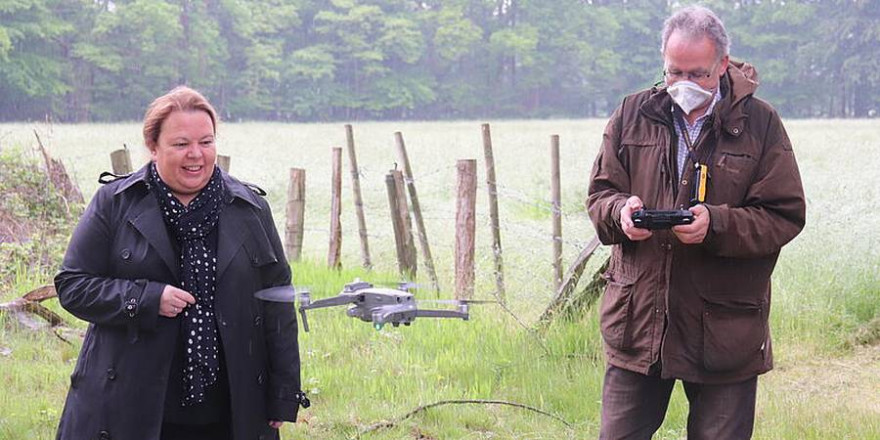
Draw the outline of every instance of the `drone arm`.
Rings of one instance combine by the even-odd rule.
[[[303,325],[303,330],[308,333],[309,329],[306,310],[311,309],[328,307],[347,304],[354,302],[354,297],[340,295],[333,297],[321,299],[311,302],[307,295],[302,297],[299,309]]]
[[[466,320],[468,319],[469,315],[467,311],[451,310],[431,310],[417,309],[416,312],[416,317],[423,317],[446,318],[460,318]]]
[[[345,295],[340,295],[332,297],[325,298],[310,302],[310,303],[300,306],[300,310],[314,309],[319,308],[329,307],[353,303],[356,301],[356,297],[352,296]]]

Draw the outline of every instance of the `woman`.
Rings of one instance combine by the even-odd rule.
[[[299,405],[309,405],[301,390],[296,318],[291,304],[261,301],[253,295],[263,289],[292,289],[290,272],[268,204],[252,190],[215,166],[216,111],[202,95],[191,89],[179,86],[150,104],[144,119],[143,137],[153,159],[146,166],[99,189],[74,232],[55,284],[63,308],[90,323],[74,373],[57,434],[57,439],[147,440],[164,439],[277,439],[282,421],[295,421]]]

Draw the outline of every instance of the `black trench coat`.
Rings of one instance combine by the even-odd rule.
[[[90,324],[75,368],[56,439],[83,440],[87,439],[150,440],[159,439],[170,367],[179,332],[179,320],[159,316],[159,298],[166,284],[180,286],[178,260],[155,198],[146,188],[146,166],[130,176],[103,186],[95,195],[74,233],[55,283],[62,307]],[[234,440],[278,439],[278,432],[267,424],[268,419],[295,421],[299,404],[300,368],[296,320],[293,304],[263,302],[252,295],[260,289],[291,285],[291,274],[267,202],[242,183],[222,173],[229,195],[218,222],[218,253],[215,314],[222,343],[230,394],[231,426]]]

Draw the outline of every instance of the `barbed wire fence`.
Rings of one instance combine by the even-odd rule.
[[[496,176],[495,189],[499,207],[499,226],[507,310],[521,323],[532,323],[550,302],[557,289],[553,263],[554,236],[552,222],[555,208],[551,200],[550,173],[542,176],[530,169],[527,176],[503,174]],[[454,251],[456,232],[456,156],[441,156],[427,161],[417,154],[412,162],[413,177],[406,180],[418,188],[422,214],[442,297],[452,297],[455,276]],[[391,170],[402,170],[402,165],[390,150],[380,159],[358,160],[358,175],[373,270],[384,273],[398,273],[398,265],[385,177]],[[305,220],[302,228],[304,257],[321,262],[326,257],[330,235],[330,174],[328,165],[331,148],[328,144],[327,156],[311,155],[297,156],[296,166],[309,172]],[[495,283],[495,253],[491,237],[493,233],[488,201],[489,188],[484,171],[483,155],[474,150],[470,157],[478,157],[475,222],[476,226],[474,261],[474,297],[480,299],[497,299],[500,293]],[[589,243],[594,234],[583,205],[586,189],[569,185],[559,208],[563,229],[560,241],[563,248],[562,264],[564,270]],[[347,158],[343,158],[341,203],[342,242],[341,262],[345,267],[362,266],[360,236],[354,208],[352,177],[347,165]],[[284,236],[287,172],[284,179],[271,178],[267,198],[273,208],[279,232]],[[274,169],[276,174],[282,162],[270,153],[230,162],[235,175],[252,174],[254,169]],[[74,163],[107,161],[106,151],[91,151],[83,154],[67,153],[63,158]],[[416,283],[423,286],[420,293],[428,291],[422,249],[416,239],[418,257]],[[499,148],[498,161],[511,160]],[[143,152],[131,149],[142,160]],[[82,175],[73,168],[74,178]],[[543,160],[537,153],[534,162]],[[415,238],[417,231],[413,228],[411,233]]]
[[[541,188],[526,188],[505,184],[503,175],[497,178],[495,191],[498,199],[500,215],[499,226],[504,264],[503,269],[508,299],[506,310],[523,326],[534,322],[556,294],[553,263],[554,236],[551,222],[554,211],[548,174]],[[450,297],[454,283],[454,249],[456,213],[455,159],[450,157],[442,163],[413,162],[414,174],[411,181],[418,188],[422,215],[443,297]],[[381,272],[397,272],[397,257],[395,253],[395,235],[392,229],[385,176],[391,170],[401,170],[401,165],[390,159],[385,167],[364,163],[358,159],[361,164],[357,170],[366,220],[372,267]],[[492,222],[488,211],[487,196],[489,189],[485,178],[479,170],[477,184],[474,297],[484,299],[499,298],[495,282],[495,257],[491,235]],[[559,210],[564,228],[560,241],[564,249],[562,260],[564,269],[587,247],[594,234],[581,198],[577,203],[562,203]],[[358,266],[361,262],[359,240],[352,196],[352,180],[350,174],[343,171],[343,265]],[[309,215],[303,233],[313,256],[325,251],[330,237],[328,222],[330,201],[313,199],[309,201]],[[422,254],[420,251],[416,280],[427,293]],[[324,175],[316,175],[317,185],[328,185],[329,179]],[[414,228],[410,232],[414,238],[417,232]],[[325,197],[326,190],[316,197]],[[585,186],[580,195],[586,195]],[[314,158],[308,162],[321,162]],[[570,193],[565,200],[573,199]]]

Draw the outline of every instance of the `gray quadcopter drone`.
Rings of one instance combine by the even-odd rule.
[[[341,292],[336,296],[312,301],[308,291],[302,291],[297,294],[300,303],[299,310],[302,317],[304,331],[309,331],[306,310],[350,304],[346,312],[348,316],[358,318],[365,322],[372,322],[374,327],[379,331],[384,325],[389,323],[396,327],[402,324],[408,326],[418,317],[447,318],[459,318],[463,320],[469,320],[468,304],[493,301],[463,301],[459,300],[445,301],[432,301],[438,303],[454,304],[456,309],[419,309],[414,295],[408,290],[413,286],[408,283],[402,283],[396,289],[392,288],[375,287],[371,284],[356,279],[354,282],[346,284]]]

